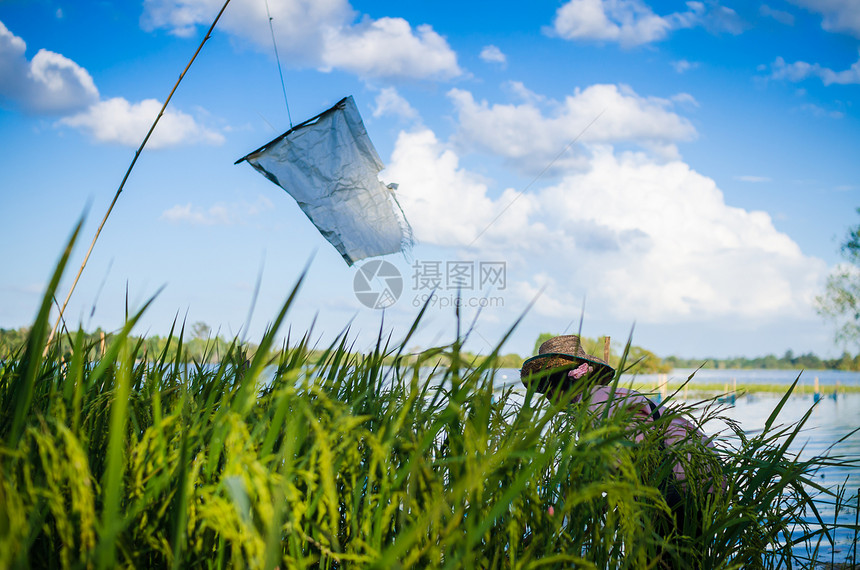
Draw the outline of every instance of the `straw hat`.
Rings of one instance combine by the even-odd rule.
[[[567,372],[586,362],[594,366],[594,370],[588,376],[598,383],[605,384],[611,382],[615,370],[604,360],[589,354],[582,347],[579,335],[565,335],[552,338],[541,344],[539,348],[539,354],[528,359],[523,363],[521,371],[521,381],[528,386],[531,382],[531,377],[538,379],[537,392],[543,393],[561,383],[566,383],[568,379]],[[554,369],[558,369],[556,373],[548,373]]]

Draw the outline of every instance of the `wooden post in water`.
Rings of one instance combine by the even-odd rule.
[[[667,394],[668,374],[658,373],[656,383],[656,389],[658,400],[658,402],[662,402],[665,398]]]
[[[816,376],[814,379],[814,402],[818,402],[820,398],[819,382],[819,378]]]

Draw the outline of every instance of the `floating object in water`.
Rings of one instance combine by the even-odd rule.
[[[300,124],[236,162],[246,161],[270,180],[284,189],[296,200],[302,210],[325,238],[334,246],[349,265],[360,259],[408,250],[413,244],[411,229],[394,194],[395,184],[385,185],[377,176],[384,166],[368,136],[353,98],[349,96],[322,113]]]
[[[736,404],[736,394],[732,393],[726,395],[722,397],[718,397],[717,400],[720,403],[726,403],[732,405]]]

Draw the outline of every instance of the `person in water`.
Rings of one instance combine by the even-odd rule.
[[[697,534],[701,532],[701,515],[699,503],[690,499],[684,463],[691,464],[691,449],[708,449],[706,462],[711,471],[718,462],[711,442],[692,422],[676,413],[667,410],[639,392],[617,386],[614,368],[605,360],[587,353],[583,348],[578,335],[565,335],[552,338],[540,345],[538,354],[524,361],[521,371],[521,382],[555,402],[566,395],[570,395],[570,403],[575,406],[581,405],[597,421],[610,415],[625,414],[621,420],[632,422],[631,439],[636,444],[641,444],[648,436],[660,439],[657,448],[665,455],[658,462],[671,461],[671,467],[659,472],[665,474],[657,485],[673,514],[667,525],[663,520],[664,534]],[[685,454],[687,461],[678,460],[679,453]],[[715,488],[711,485],[707,492],[713,493]],[[655,435],[648,430],[660,430]],[[604,354],[608,359],[608,346]],[[690,447],[689,443],[702,443]]]

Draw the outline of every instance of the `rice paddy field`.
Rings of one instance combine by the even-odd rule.
[[[770,403],[759,430],[745,431],[716,398],[676,402],[670,411],[644,426],[621,413],[595,419],[565,393],[552,402],[527,390],[516,397],[489,360],[475,367],[461,355],[465,334],[417,356],[404,351],[421,319],[399,340],[381,333],[374,350],[355,352],[348,331],[327,348],[313,345],[309,334],[278,339],[301,279],[253,352],[236,340],[213,365],[184,356],[182,323],[177,323],[162,354],[146,354],[130,335],[146,304],[102,348],[81,332],[66,331],[49,344],[51,302],[69,255],[71,243],[57,267],[25,344],[0,358],[0,553],[0,568],[811,568],[837,562],[846,568],[857,564],[857,490],[819,477],[823,469],[857,469],[858,457],[832,455],[825,449],[800,454],[794,447],[812,413],[783,420],[794,384]],[[667,448],[663,439],[671,420],[686,413],[695,417],[704,433],[720,433],[710,448],[694,437]],[[685,497],[678,512],[669,507],[666,483],[674,465],[681,464],[688,478],[677,490]],[[828,548],[838,534],[840,559]],[[831,505],[826,517],[816,505]]]

